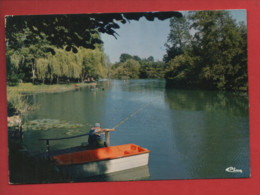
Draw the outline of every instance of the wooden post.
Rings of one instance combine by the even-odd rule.
[[[107,146],[110,146],[110,133],[111,132],[107,131],[105,133],[105,141]]]
[[[49,148],[49,140],[47,138],[46,143],[46,149],[47,159],[50,159]]]

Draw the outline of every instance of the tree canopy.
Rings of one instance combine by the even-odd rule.
[[[154,61],[154,57],[153,56],[149,56],[148,58],[141,59],[140,57],[135,55],[133,56],[129,54],[123,53],[120,57],[120,61],[111,66],[110,74],[112,78],[121,79],[132,79],[143,78],[141,79],[150,78],[164,78],[165,73],[165,69],[166,67],[164,62],[158,61]]]
[[[233,90],[245,90],[248,88],[247,65],[247,37],[246,26],[242,23],[237,24],[227,11],[200,11],[196,12],[191,12],[185,19],[171,19],[171,31],[168,38],[168,43],[172,43],[168,48],[165,60],[167,63],[169,71],[166,73],[166,77],[168,86],[194,88],[194,87],[210,89]],[[185,20],[188,20],[188,29],[184,24]],[[193,34],[189,36],[188,31],[193,31]],[[177,32],[183,32],[180,34]],[[188,36],[182,36],[186,34]]]
[[[42,39],[47,39],[50,43],[58,48],[66,48],[67,52],[72,50],[75,54],[79,47],[94,49],[96,43],[101,44],[102,40],[98,37],[91,36],[97,33],[106,33],[115,37],[117,37],[116,29],[120,29],[119,23],[125,24],[127,22],[131,20],[138,20],[143,17],[152,22],[155,18],[162,20],[174,17],[180,17],[183,15],[178,12],[142,12],[138,13],[117,13],[95,14],[82,14],[60,15],[46,15],[24,16],[10,16],[6,17],[6,37],[9,47],[16,48],[18,43],[15,33],[23,33],[26,28],[30,28],[30,31]],[[35,41],[35,36],[25,34],[24,41],[29,44]],[[53,52],[55,51],[51,48],[49,49]]]

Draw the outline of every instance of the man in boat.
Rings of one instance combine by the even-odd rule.
[[[107,145],[105,141],[104,143],[104,141],[100,135],[105,133],[106,132],[113,131],[116,129],[101,129],[100,124],[101,123],[96,123],[94,127],[92,128],[91,129],[89,133],[88,142],[91,147],[95,147],[99,148],[108,146]]]

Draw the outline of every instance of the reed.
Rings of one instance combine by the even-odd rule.
[[[11,89],[8,88],[7,90],[7,94],[8,112],[8,116],[16,114],[20,114],[25,112],[31,109],[31,107],[27,102],[26,100],[18,91]]]

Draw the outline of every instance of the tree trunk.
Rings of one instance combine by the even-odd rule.
[[[36,76],[35,71],[35,59],[33,59],[32,68],[32,83],[35,84],[35,80]]]
[[[35,81],[35,70],[32,65],[32,82],[34,85]]]

